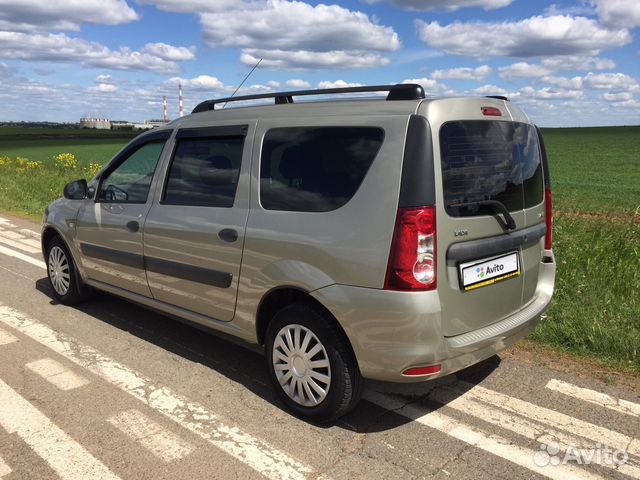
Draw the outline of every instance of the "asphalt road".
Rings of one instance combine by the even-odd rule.
[[[451,377],[416,386],[402,386],[368,383],[363,399],[355,411],[332,425],[311,425],[285,412],[270,388],[262,355],[103,293],[79,307],[71,308],[56,304],[51,295],[38,245],[38,224],[0,216],[0,479],[250,479],[408,479],[412,478],[457,479],[640,479],[640,397],[633,391],[510,358],[495,357]]]

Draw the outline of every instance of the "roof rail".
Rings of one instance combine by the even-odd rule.
[[[397,84],[393,85],[360,86],[354,87],[305,90],[259,94],[242,96],[208,100],[200,103],[193,109],[192,113],[197,113],[205,111],[214,110],[216,104],[225,104],[230,102],[271,98],[275,98],[275,104],[286,104],[293,103],[293,97],[298,96],[306,96],[351,93],[375,92],[386,91],[388,92],[386,99],[390,101],[397,100],[408,100],[425,99],[425,94],[424,89],[419,84]]]

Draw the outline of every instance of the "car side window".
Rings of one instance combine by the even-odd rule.
[[[228,208],[233,206],[240,172],[245,136],[228,136],[189,138],[178,139],[168,176],[163,199],[163,204],[215,207],[221,207]]]
[[[166,141],[153,141],[142,145],[131,154],[117,167],[102,179],[97,199],[106,202],[129,203],[145,203],[147,200],[153,176]]]
[[[260,201],[264,209],[305,212],[326,212],[342,207],[354,196],[369,169],[383,142],[384,132],[380,127],[291,127],[270,129],[265,135],[263,144],[260,177]]]

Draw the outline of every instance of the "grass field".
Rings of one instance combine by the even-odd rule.
[[[82,178],[91,178],[99,165],[103,164],[111,158],[135,135],[130,132],[116,132],[85,129],[70,129],[66,130],[8,127],[2,127],[0,131],[0,208],[40,219],[45,206],[54,199],[61,196],[64,185],[71,180]],[[75,168],[70,168],[55,161],[54,157],[63,153],[70,153],[75,157],[77,164]],[[18,158],[29,160],[30,164],[21,166]]]
[[[530,336],[537,342],[571,353],[596,358],[615,368],[640,373],[640,127],[609,127],[611,128],[549,129],[543,130],[551,165],[555,212],[554,249],[558,263],[556,292],[546,320]],[[41,136],[34,133],[34,129],[27,133],[0,129],[0,209],[26,215],[39,220],[46,204],[60,196],[65,183],[73,179],[90,177],[97,166],[112,157],[128,140],[92,132],[97,138],[88,139],[86,132],[74,139],[64,138],[48,130]],[[52,158],[61,153],[73,153],[78,163],[73,169]],[[21,166],[16,156],[42,163],[37,167]],[[2,165],[2,159],[8,157],[9,161]]]

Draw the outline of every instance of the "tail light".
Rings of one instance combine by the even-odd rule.
[[[552,247],[553,227],[552,204],[552,193],[550,188],[545,188],[545,220],[547,229],[545,237],[545,249],[549,251]]]
[[[384,288],[388,290],[419,291],[436,289],[436,221],[435,210],[433,206],[413,208],[399,208],[394,231]]]
[[[481,107],[481,111],[484,116],[502,116],[502,114],[501,110],[495,107],[483,106],[485,107]]]

